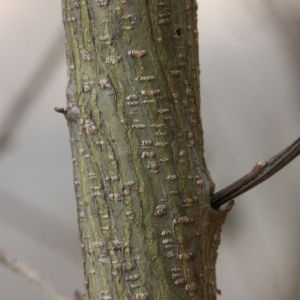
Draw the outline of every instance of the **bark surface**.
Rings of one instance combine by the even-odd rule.
[[[216,298],[215,264],[220,236],[220,229],[227,211],[217,212],[209,207],[213,186],[204,161],[200,106],[198,47],[198,39],[195,1],[147,0],[104,0],[82,1],[63,0],[63,16],[66,33],[67,60],[69,81],[67,91],[67,106],[65,112],[70,131],[78,214],[78,219],[84,263],[86,290],[86,297],[91,300],[106,299],[207,299],[211,300]]]

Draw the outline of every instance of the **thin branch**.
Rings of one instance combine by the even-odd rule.
[[[63,297],[57,293],[54,289],[41,279],[39,275],[33,270],[26,265],[20,262],[15,259],[10,258],[5,254],[3,250],[0,249],[0,264],[1,264],[11,270],[18,274],[32,283],[41,290],[44,295],[48,297],[49,300],[65,300],[67,299]]]
[[[0,127],[0,154],[2,154],[7,147],[14,134],[20,123],[21,118],[32,103],[36,100],[38,95],[46,85],[54,71],[57,67],[64,53],[63,48],[64,42],[63,44],[64,39],[63,35],[60,31],[53,41],[51,46],[42,59],[37,65],[37,68],[32,75],[28,80],[24,88],[19,91],[15,98],[11,100],[12,104],[9,110]]]
[[[247,174],[230,185],[216,193],[212,196],[211,205],[213,208],[218,209],[222,205],[228,202],[234,198],[244,193],[269,178],[280,170],[300,154],[300,138],[299,138],[288,147],[267,161],[262,161],[258,162],[252,170]]]

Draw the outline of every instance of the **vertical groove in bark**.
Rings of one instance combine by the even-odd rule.
[[[95,299],[215,299],[216,292],[215,273],[215,263],[221,226],[227,212],[219,213],[211,209],[209,203],[213,184],[206,169],[203,153],[202,129],[199,114],[200,100],[196,5],[195,1],[115,0],[95,0],[85,1],[63,0],[63,13],[67,42],[67,58],[69,81],[67,92],[68,103],[66,116],[70,130],[79,223],[85,272],[87,298]]]

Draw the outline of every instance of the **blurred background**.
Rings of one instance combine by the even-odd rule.
[[[83,279],[72,178],[71,159],[67,127],[63,117],[53,111],[53,107],[65,105],[66,69],[64,59],[64,42],[60,1],[46,0],[8,1],[0,0],[0,86],[1,90],[0,107],[0,248],[38,270],[42,277],[64,296],[72,300],[74,290],[83,288]],[[202,99],[202,111],[205,133],[205,144],[207,161],[218,190],[250,170],[257,161],[270,158],[298,137],[300,124],[300,2],[296,0],[208,0],[200,0],[199,5],[199,16]],[[221,300],[269,300],[300,299],[300,290],[298,281],[300,274],[300,229],[299,225],[300,193],[299,177],[300,163],[299,158],[266,182],[236,200],[236,204],[224,227],[218,261],[218,286],[222,291]],[[25,280],[0,265],[0,300],[38,300],[43,298],[39,291]]]

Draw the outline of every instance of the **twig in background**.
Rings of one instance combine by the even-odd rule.
[[[77,289],[74,293],[74,300],[83,300],[83,297],[80,291],[78,290]]]
[[[62,256],[67,260],[77,264],[80,262],[80,254],[76,247],[78,238],[78,234],[75,227],[75,221],[73,226],[57,216],[52,215],[49,211],[40,209],[30,201],[27,201],[26,197],[23,198],[15,195],[13,192],[8,192],[0,189],[0,215],[1,223],[13,228],[29,240],[33,240],[54,252]],[[45,235],[45,233],[50,231],[52,233]],[[39,227],[35,225],[39,223]]]
[[[63,58],[64,48],[64,39],[63,35],[60,31],[52,43],[52,45],[47,52],[38,65],[35,71],[28,81],[24,88],[19,92],[15,98],[11,100],[12,104],[5,118],[1,123],[0,128],[0,154],[2,154],[9,144],[10,140],[12,139],[13,135],[17,128],[20,123],[21,119],[25,112],[36,99],[38,95],[42,90],[48,82],[55,69],[56,69],[60,60],[59,58]]]
[[[41,291],[44,295],[48,297],[49,300],[67,300],[67,299],[60,295],[50,286],[44,281],[39,276],[36,271],[32,270],[31,268],[15,259],[16,258],[11,258],[7,256],[7,255],[4,251],[0,249],[0,264],[1,264],[11,270],[18,274],[32,283],[41,290]]]

